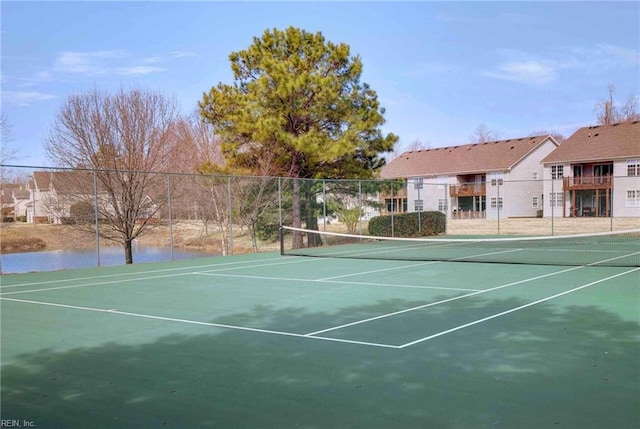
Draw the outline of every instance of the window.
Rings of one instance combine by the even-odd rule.
[[[397,198],[393,199],[387,198],[385,201],[387,212],[391,213],[396,212],[400,212],[404,213],[407,212],[407,198]]]
[[[414,189],[423,189],[423,178],[415,178],[414,181]]]
[[[537,172],[533,172],[532,176],[533,180],[539,180],[539,173]]]
[[[634,159],[632,160],[628,160],[627,163],[627,175],[630,176],[640,176],[640,159]]]
[[[532,208],[536,209],[540,208],[539,199],[539,197],[535,196],[533,197],[532,198]]]
[[[562,191],[557,193],[550,193],[549,195],[549,199],[550,207],[562,207],[563,205],[563,195]]]
[[[490,201],[490,206],[492,209],[496,209],[499,208],[499,209],[503,208],[503,198],[501,197],[498,198],[492,197]]]
[[[627,190],[626,207],[640,207],[640,190]]]
[[[551,178],[554,179],[561,179],[563,176],[563,165],[552,165],[551,168]]]
[[[438,200],[438,209],[436,210],[443,212],[447,212],[448,208],[448,200],[445,198],[441,198],[439,199]]]
[[[394,200],[392,199],[386,199],[385,201],[388,213],[389,212],[394,212]]]
[[[419,199],[420,200],[414,200],[414,210],[417,211],[423,211],[424,209],[423,204],[423,200]]]
[[[490,182],[491,186],[502,186],[503,184],[503,173],[492,173],[490,177],[491,177]]]

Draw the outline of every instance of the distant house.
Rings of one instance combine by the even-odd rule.
[[[382,169],[381,176],[386,179],[405,179],[407,183],[405,195],[399,193],[401,200],[394,203],[392,208],[402,207],[407,209],[393,211],[414,211],[433,210],[442,211],[451,218],[531,217],[539,215],[542,208],[543,186],[542,182],[543,170],[541,161],[558,147],[558,142],[551,136],[547,135],[504,140],[406,152],[393,160]]]
[[[95,204],[99,207],[99,216],[114,214],[117,209],[113,204],[120,204],[121,195],[112,196],[99,181],[94,184],[94,177],[92,171],[40,171],[34,172],[27,182],[27,198],[23,204],[27,223],[51,223],[55,224],[68,223],[75,223],[81,219],[94,223],[95,213]],[[137,222],[157,223],[159,219],[158,205],[151,196],[144,194],[141,199]]]
[[[80,201],[85,200],[93,194],[91,175],[85,172],[66,172],[38,171],[33,173],[27,183],[27,189],[30,193],[30,197],[26,206],[26,220],[30,223],[62,223],[71,216],[71,206]]]
[[[544,216],[580,217],[589,216],[640,217],[640,121],[629,121],[616,124],[584,127],[579,129],[560,146],[543,159],[545,183],[544,194],[548,198],[544,210]]]

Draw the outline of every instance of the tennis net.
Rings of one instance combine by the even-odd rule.
[[[475,238],[450,238],[446,237],[426,238],[400,238],[345,234],[312,230],[282,226],[280,244],[282,255],[341,258],[407,260],[416,261],[446,261],[569,266],[601,266],[634,267],[640,266],[640,229],[601,233],[581,234],[555,236]],[[292,238],[294,234],[302,235],[302,243],[318,243],[317,247],[308,245],[295,248]]]

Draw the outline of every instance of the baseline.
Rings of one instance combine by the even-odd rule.
[[[11,298],[6,298],[0,297],[0,300],[28,304],[54,307],[111,314],[170,322],[206,326],[227,329],[253,332],[292,337],[303,338],[308,338],[325,341],[345,343],[368,346],[383,348],[399,349],[400,347],[396,345],[360,341],[318,336],[310,337],[308,335],[289,332],[247,327],[217,323],[167,317],[147,314],[119,311],[115,309],[107,309],[46,302]]]

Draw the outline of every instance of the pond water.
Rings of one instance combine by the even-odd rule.
[[[14,273],[23,273],[35,271],[41,272],[68,269],[97,267],[98,263],[95,248],[86,250],[64,251],[50,251],[15,253],[0,255],[0,270],[3,274]],[[134,246],[133,251],[133,263],[142,263],[168,261],[172,259],[170,247]],[[124,265],[124,251],[122,247],[100,247],[100,266],[107,266]],[[174,260],[211,256],[211,253],[196,251],[179,250],[174,248],[173,255]]]

